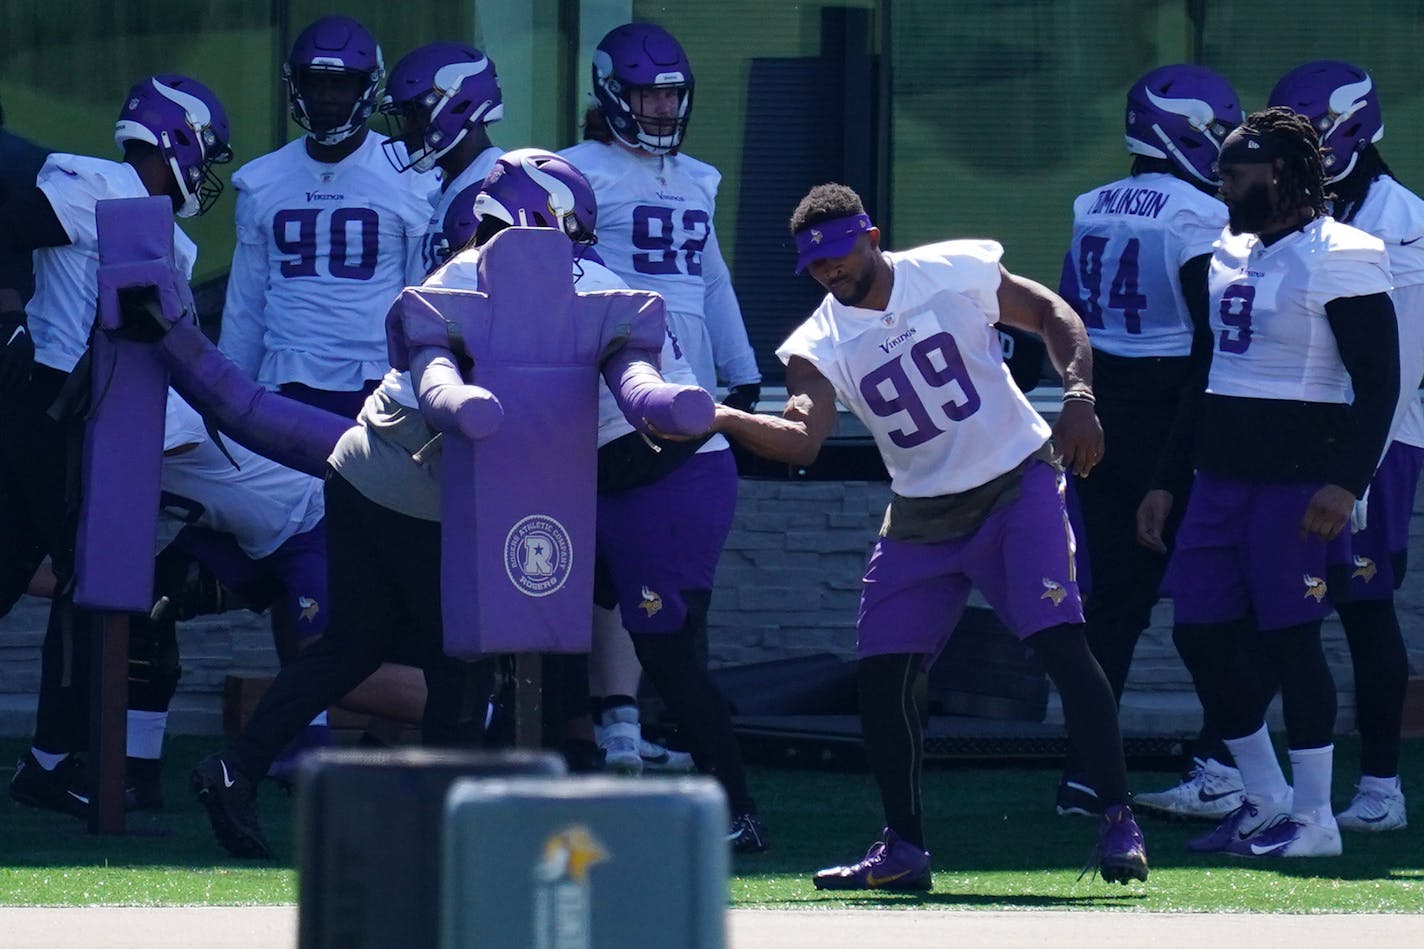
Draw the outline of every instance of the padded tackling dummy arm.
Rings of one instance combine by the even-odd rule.
[[[665,382],[659,370],[660,355],[666,334],[665,306],[661,297],[644,295],[644,300],[630,322],[618,328],[623,337],[610,340],[610,347],[620,346],[604,359],[600,368],[604,379],[625,418],[640,432],[680,436],[697,436],[709,431],[715,415],[715,400],[703,388]]]
[[[292,469],[318,477],[326,475],[326,461],[342,434],[353,424],[350,420],[334,413],[289,399],[261,387],[218,350],[193,321],[182,321],[171,326],[158,346],[159,357],[169,370],[171,384],[193,406],[212,419],[219,429],[250,450]]]
[[[649,433],[653,428],[659,434],[695,437],[710,430],[715,414],[714,398],[701,387],[680,385],[664,381],[657,367],[658,355],[626,345],[607,359],[600,370],[625,418],[639,431]]]
[[[422,415],[432,427],[441,432],[455,430],[472,439],[486,438],[498,428],[504,417],[503,408],[496,396],[485,388],[465,383],[457,367],[455,358],[451,352],[437,347],[423,347],[412,355],[411,375],[417,391]]]
[[[484,387],[467,383],[460,371],[454,349],[465,352],[458,324],[448,320],[425,295],[407,289],[399,295],[387,314],[386,327],[390,360],[393,368],[410,371],[423,417],[438,432],[458,432],[471,439],[485,438],[497,430],[504,417],[503,407],[496,396]]]

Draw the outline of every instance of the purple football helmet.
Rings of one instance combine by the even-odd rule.
[[[1224,138],[1245,118],[1239,96],[1223,77],[1204,67],[1186,64],[1159,67],[1138,79],[1126,95],[1125,137],[1128,153],[1168,160],[1197,182],[1213,186],[1221,184],[1216,164]]]
[[[1342,61],[1322,60],[1298,66],[1283,76],[1270,94],[1268,105],[1288,107],[1308,118],[1319,134],[1326,182],[1334,183],[1348,175],[1354,168],[1360,153],[1383,137],[1384,131],[1378,96],[1370,76],[1361,68]]]
[[[576,244],[591,245],[596,242],[597,202],[592,188],[584,175],[565,158],[542,149],[526,148],[507,152],[500,157],[481,186],[472,207],[475,226],[490,217],[509,226],[558,228]],[[451,220],[459,203],[446,216],[445,232],[453,249],[467,242],[474,232],[458,233]]]
[[[304,29],[295,41],[288,60],[281,66],[281,74],[287,86],[292,118],[319,144],[331,145],[347,139],[364,125],[376,107],[377,93],[385,74],[381,50],[372,34],[356,20],[343,16],[328,16],[317,20]],[[333,81],[347,80],[351,88],[346,94],[303,88],[322,79]]]
[[[678,41],[662,28],[650,23],[631,23],[615,28],[600,41],[594,54],[592,69],[594,96],[612,134],[623,144],[655,154],[674,152],[681,146],[692,109],[694,80],[689,60]],[[662,99],[655,90],[669,90]]]
[[[179,217],[190,217],[208,211],[223,191],[223,182],[212,172],[212,165],[231,161],[228,119],[221,103],[212,91],[194,79],[177,74],[160,74],[140,81],[130,89],[115,128],[115,142],[121,149],[126,141],[135,140],[155,146],[166,161],[176,181],[183,202],[176,212]]]
[[[456,146],[475,125],[495,123],[503,116],[502,95],[494,63],[478,49],[452,42],[438,42],[419,47],[401,59],[391,71],[380,110],[387,118],[389,136],[385,144],[386,156],[398,170],[429,171],[439,158]]]

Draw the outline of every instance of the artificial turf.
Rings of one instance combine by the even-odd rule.
[[[925,776],[927,830],[936,868],[934,892],[914,895],[819,893],[808,879],[815,867],[856,858],[878,833],[878,802],[869,774],[754,768],[750,778],[774,841],[770,853],[735,860],[729,898],[738,907],[1035,908],[1108,908],[1186,912],[1424,912],[1424,817],[1407,830],[1375,835],[1345,835],[1345,854],[1339,858],[1252,862],[1186,853],[1182,844],[1206,825],[1144,820],[1153,870],[1147,884],[1120,887],[1078,875],[1096,837],[1092,821],[1055,816],[1052,805],[1057,772],[1051,768],[958,766],[933,768]],[[211,839],[204,812],[186,792],[186,771],[216,744],[212,739],[179,738],[169,743],[165,810],[129,815],[127,837],[93,838],[72,817],[24,808],[0,797],[0,905],[158,905],[290,903],[296,900],[291,798],[268,784],[259,796],[263,819],[278,859],[269,863],[229,859]],[[1424,740],[1406,741],[1402,774],[1406,795],[1424,803]],[[1336,803],[1343,807],[1352,791],[1356,745],[1343,741],[1337,751]],[[1131,781],[1137,790],[1158,790],[1176,780],[1169,772],[1135,772]],[[0,761],[11,762],[24,750],[19,740],[0,741]],[[9,767],[0,767],[0,780],[9,781]]]

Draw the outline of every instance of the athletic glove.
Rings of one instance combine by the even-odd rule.
[[[0,312],[0,392],[9,393],[28,382],[34,360],[34,346],[22,311]]]
[[[730,387],[728,392],[723,401],[724,405],[749,413],[754,413],[759,400],[761,387],[759,383],[745,383]]]

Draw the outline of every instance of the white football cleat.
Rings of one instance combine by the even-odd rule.
[[[1380,832],[1407,828],[1407,818],[1405,800],[1399,785],[1399,780],[1397,776],[1390,783],[1382,779],[1363,779],[1357,787],[1357,793],[1349,806],[1335,816],[1341,829],[1358,832]]]
[[[688,773],[693,771],[695,766],[691,753],[670,749],[644,738],[640,740],[639,749],[643,771],[663,773]]]
[[[1194,766],[1181,783],[1164,791],[1133,795],[1132,804],[1135,811],[1187,819],[1221,820],[1242,805],[1244,789],[1239,771],[1211,759],[1193,758]]]
[[[1323,820],[1313,815],[1294,814],[1289,817],[1275,821],[1258,833],[1245,840],[1235,840],[1226,848],[1226,852],[1234,855],[1261,858],[1285,858],[1338,856],[1343,852],[1339,826],[1332,815]]]
[[[595,724],[595,738],[604,755],[604,770],[621,774],[638,775],[643,772],[644,762],[640,753],[641,731],[638,719],[638,709],[634,706],[620,706],[603,712],[604,724]]]

